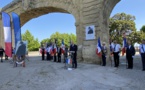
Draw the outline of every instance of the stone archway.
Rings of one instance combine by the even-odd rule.
[[[19,16],[20,14],[21,21],[21,25],[23,25],[31,19],[37,17],[41,15],[55,12],[68,13],[73,15],[76,21],[75,23],[76,29],[77,40],[78,48],[78,60],[81,61],[89,63],[98,63],[100,62],[100,58],[97,57],[95,52],[96,48],[97,40],[98,37],[101,37],[101,40],[106,42],[109,46],[109,39],[108,41],[109,35],[109,30],[108,26],[109,22],[109,17],[111,12],[114,7],[120,0],[14,0],[14,1],[2,9],[2,11],[4,11],[10,14],[12,12],[16,12]],[[85,40],[85,27],[89,25],[94,25],[95,27],[95,39],[93,40]],[[0,37],[2,43],[3,41],[3,28],[1,27],[0,34],[1,34]],[[0,18],[0,25],[2,26],[2,23]]]

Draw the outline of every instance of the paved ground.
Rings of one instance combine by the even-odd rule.
[[[142,67],[141,66],[141,61],[139,56],[136,56],[134,62],[134,69],[132,70],[127,70],[125,64],[123,64],[125,61],[125,57],[121,57],[121,63],[122,63],[119,68],[115,68],[110,66],[110,64],[109,64],[105,67],[99,66],[101,65],[83,64],[79,64],[77,69],[70,71],[66,70],[63,63],[55,63],[51,61],[41,61],[41,57],[31,54],[30,61],[26,61],[26,67],[24,68],[20,66],[13,68],[13,65],[9,63],[11,62],[9,61],[4,61],[4,63],[0,63],[0,90],[145,90],[145,72],[141,71]]]

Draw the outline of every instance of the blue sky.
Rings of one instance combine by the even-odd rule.
[[[76,34],[75,19],[71,14],[55,13],[50,13],[52,14],[48,14],[40,16],[34,19],[32,19],[28,22],[22,26],[22,33],[23,33],[27,30],[29,30],[34,36],[34,37],[39,39],[40,42],[42,39],[49,38],[51,34],[55,33],[57,31],[63,33],[72,33]],[[145,4],[145,0],[121,0],[115,7],[112,12],[111,15],[112,16],[117,13],[125,12],[125,13],[133,15],[137,18],[136,19],[135,21],[137,30],[138,30],[143,26],[141,25],[145,25]],[[0,0],[0,8],[4,7],[6,5],[12,1],[13,0]]]

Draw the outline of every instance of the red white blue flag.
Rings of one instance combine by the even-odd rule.
[[[125,33],[123,35],[123,46],[122,51],[122,55],[123,57],[126,52],[127,41]]]
[[[8,14],[4,12],[2,12],[2,18],[4,31],[4,35],[5,45],[5,53],[8,57],[12,57],[12,39],[11,26],[11,22],[10,24],[11,20],[9,14]]]
[[[100,58],[101,56],[101,43],[100,38],[99,36],[97,46],[96,53]]]
[[[126,49],[125,51],[127,44],[127,42],[126,37],[123,37],[123,46],[122,51],[122,55],[123,57],[126,52]]]
[[[67,59],[66,62],[68,64],[72,64],[72,59]]]

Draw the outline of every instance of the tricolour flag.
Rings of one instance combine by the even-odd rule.
[[[72,59],[67,59],[66,62],[68,64],[72,64]]]
[[[64,40],[62,39],[61,49],[61,53],[63,53],[64,55],[65,49]]]
[[[123,57],[126,52],[126,46],[127,44],[126,37],[123,37],[123,46],[122,51],[122,55]]]
[[[50,52],[50,53],[53,57],[55,53],[56,55],[57,49],[56,44],[56,40],[55,38],[55,43],[53,44],[51,49]]]
[[[2,12],[2,18],[4,29],[4,33],[5,47],[5,53],[8,57],[12,57],[12,36],[11,29],[10,18],[9,14],[8,14],[4,12]]]
[[[101,43],[100,38],[99,36],[97,46],[96,53],[100,58],[101,56]]]
[[[13,25],[14,29],[15,43],[15,48],[19,40],[20,42],[21,40],[21,32],[20,19],[19,15],[13,12],[12,13]]]

